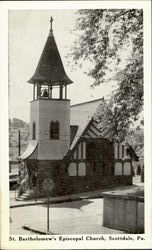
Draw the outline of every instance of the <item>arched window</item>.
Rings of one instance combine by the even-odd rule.
[[[35,140],[36,138],[36,124],[37,123],[33,122],[32,135],[32,139]]]
[[[53,120],[50,124],[50,139],[59,139],[60,128],[59,123],[58,121],[54,122]]]

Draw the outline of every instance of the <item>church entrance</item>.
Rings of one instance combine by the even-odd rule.
[[[92,168],[88,171],[95,175],[106,176],[110,175],[111,174],[111,170],[113,158],[113,149],[111,143],[105,140],[99,139],[101,140],[95,140],[94,138],[94,140],[87,142],[87,161],[89,164],[89,168]]]

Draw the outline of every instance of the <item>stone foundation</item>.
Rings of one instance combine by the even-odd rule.
[[[36,196],[39,197],[44,197],[46,196],[46,192],[43,188],[43,182],[46,178],[50,178],[54,183],[54,186],[51,192],[50,191],[50,196],[56,196],[65,195],[82,192],[92,191],[96,190],[103,189],[125,185],[132,185],[132,176],[116,176],[110,175],[106,176],[100,175],[75,176],[70,176],[68,175],[67,164],[66,162],[57,160],[53,161],[47,160],[39,160],[37,161],[36,162],[36,171],[34,177],[33,176],[29,176],[30,184],[31,189],[35,189],[36,191]],[[26,171],[30,174],[29,175],[34,173],[30,170],[31,166],[32,166],[30,160],[26,165],[29,169]],[[32,179],[35,182],[31,183]]]
[[[57,196],[70,194],[74,193],[91,191],[95,190],[102,189],[119,186],[122,185],[132,185],[132,177],[130,176],[98,176],[100,175],[92,176],[68,176],[68,172],[67,169],[66,164],[61,161],[39,161],[38,164],[38,183],[37,181],[38,192],[40,196],[46,195],[46,194],[43,189],[42,186],[43,181],[48,177],[52,179],[54,183],[54,185],[53,190],[52,190],[50,195],[53,196]]]

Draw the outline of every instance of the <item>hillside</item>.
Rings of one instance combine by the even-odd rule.
[[[20,139],[21,145],[21,152],[22,154],[25,150],[28,144],[30,130],[29,128],[29,124],[25,122],[22,120],[15,118],[11,119],[13,120],[9,119],[9,156],[11,159],[12,160],[17,160],[18,152],[18,132],[20,129],[21,141]]]

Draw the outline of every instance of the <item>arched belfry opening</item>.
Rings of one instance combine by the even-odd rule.
[[[33,102],[34,100],[45,99],[53,99],[66,100],[67,98],[67,85],[71,84],[72,82],[66,74],[56,43],[54,38],[52,25],[53,27],[53,19],[51,16],[50,23],[50,30],[49,34],[41,56],[35,72],[31,79],[27,82],[33,84]]]

